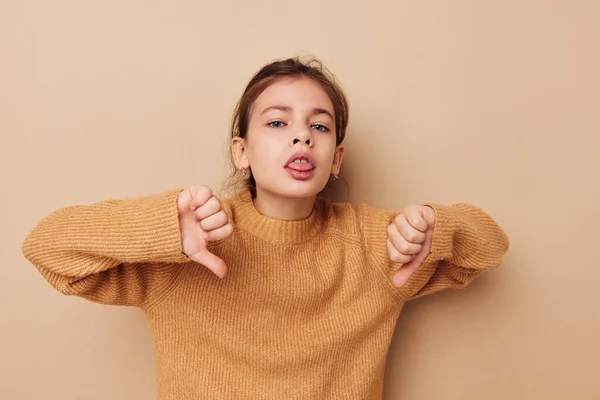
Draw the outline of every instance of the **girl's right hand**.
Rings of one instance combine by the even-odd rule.
[[[224,239],[232,235],[233,229],[224,210],[222,210],[220,202],[213,194],[209,187],[202,185],[191,187],[179,193],[177,201],[180,228],[184,253],[188,258],[205,266],[222,279],[228,271],[223,260],[210,252],[207,247],[208,241]]]

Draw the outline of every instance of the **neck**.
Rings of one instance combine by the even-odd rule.
[[[261,214],[270,218],[282,220],[302,220],[308,218],[312,212],[316,198],[316,196],[301,198],[296,198],[282,197],[261,189],[257,188],[256,198],[254,200],[254,205]]]

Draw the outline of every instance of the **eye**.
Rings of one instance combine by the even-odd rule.
[[[329,132],[330,130],[326,126],[319,124],[315,124],[311,126],[313,127],[312,128],[317,130],[321,132]]]
[[[266,125],[275,128],[280,128],[286,125],[285,124],[285,123],[281,121],[274,121],[270,122]]]

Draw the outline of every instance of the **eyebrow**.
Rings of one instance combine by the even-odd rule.
[[[264,109],[261,113],[261,115],[265,114],[267,111],[274,110],[280,110],[284,112],[289,112],[293,109],[292,108],[288,106],[278,105],[273,105],[275,106],[270,106]],[[333,116],[328,110],[321,108],[315,108],[311,110],[311,115],[317,115],[324,114],[328,115],[331,119],[335,121],[335,120]]]

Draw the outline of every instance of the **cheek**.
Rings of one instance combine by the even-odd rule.
[[[322,163],[327,167],[330,167],[333,163],[335,152],[336,145],[335,144],[335,139],[331,140],[332,139],[328,138],[327,139],[315,144],[319,145],[320,158]]]
[[[255,136],[255,140],[248,140],[246,152],[248,160],[252,168],[256,170],[270,168],[276,160],[277,155],[275,150],[277,146],[271,141],[265,140],[261,140]]]

